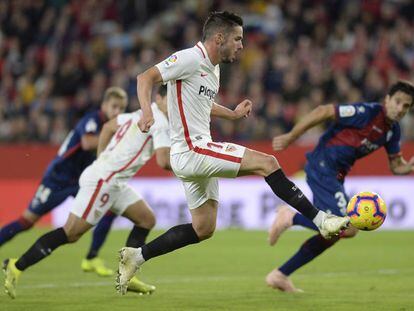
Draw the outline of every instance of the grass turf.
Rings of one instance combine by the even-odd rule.
[[[157,286],[157,292],[151,296],[141,296],[131,293],[121,297],[114,290],[114,277],[104,278],[80,271],[80,262],[87,249],[90,239],[89,233],[76,244],[64,246],[56,251],[48,258],[24,272],[19,281],[16,300],[11,300],[3,291],[0,295],[0,310],[27,310],[31,311],[42,310],[100,310],[282,310],[414,310],[414,231],[390,232],[386,231],[372,232],[363,232],[354,239],[342,241],[317,259],[295,273],[292,277],[294,284],[306,292],[299,294],[285,294],[266,287],[264,280],[265,274],[288,258],[311,233],[307,231],[291,231],[286,233],[273,248],[266,245],[266,232],[254,231],[227,230],[217,232],[212,239],[155,259],[144,265],[140,278]],[[20,235],[0,249],[0,258],[15,257],[23,253],[45,230],[36,229]],[[115,269],[117,263],[117,250],[123,245],[128,233],[124,231],[112,231],[100,255]]]

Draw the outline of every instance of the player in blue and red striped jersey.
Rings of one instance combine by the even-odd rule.
[[[18,234],[29,229],[43,216],[59,205],[70,196],[75,196],[79,188],[78,181],[82,171],[95,160],[99,134],[104,123],[125,111],[128,98],[126,92],[118,87],[110,87],[105,92],[100,109],[89,113],[79,120],[74,129],[67,135],[56,156],[49,165],[31,202],[21,217],[4,226],[0,231],[0,247]],[[113,271],[104,266],[103,262],[96,256],[105,239],[115,215],[109,212],[95,230],[91,247],[86,259],[82,263],[82,269],[86,271],[96,271],[100,276],[112,275]]]
[[[400,127],[398,122],[402,119],[413,105],[414,99],[414,85],[406,81],[399,81],[391,87],[383,103],[362,103],[319,106],[308,115],[298,122],[290,132],[273,138],[273,150],[283,150],[309,129],[316,125],[329,120],[335,121],[321,137],[318,144],[314,150],[307,154],[307,162],[305,169],[307,182],[312,191],[314,206],[326,212],[341,216],[345,215],[348,198],[344,188],[344,179],[356,160],[365,156],[384,146],[389,158],[390,168],[394,175],[404,175],[414,172],[414,156],[407,163],[402,156],[400,148]],[[273,270],[266,276],[266,281],[269,286],[284,291],[298,291],[288,277],[292,273],[315,258],[338,241],[340,237],[348,238],[356,235],[358,230],[352,226],[342,232],[340,236],[328,240],[317,234],[306,241],[301,247],[296,254],[280,267]],[[284,205],[279,210],[275,219],[269,231],[269,244],[274,245],[281,234],[292,225],[300,225],[317,231],[316,226],[305,217]]]

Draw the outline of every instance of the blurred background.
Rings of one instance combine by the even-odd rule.
[[[129,110],[137,110],[136,87],[136,75],[177,50],[193,46],[201,37],[202,24],[211,10],[231,10],[243,16],[245,23],[244,51],[239,63],[222,67],[222,82],[218,101],[231,107],[247,96],[254,102],[254,112],[249,119],[238,123],[214,120],[212,128],[215,140],[236,140],[240,141],[267,140],[290,129],[297,120],[318,105],[333,102],[377,101],[382,99],[389,85],[399,78],[414,80],[414,1],[347,0],[301,0],[238,1],[186,0],[182,1],[160,0],[12,0],[0,2],[0,142],[35,142],[59,145],[81,115],[99,105],[104,89],[112,85],[123,87],[130,96]],[[404,140],[414,140],[414,115],[412,112],[403,122]],[[322,129],[316,128],[301,139],[307,143],[314,143]]]
[[[414,2],[409,0],[302,0],[235,1],[227,0],[116,0],[0,0],[0,189],[3,202],[0,212],[0,224],[24,209],[35,191],[46,165],[54,156],[58,146],[81,116],[86,112],[99,106],[104,90],[109,86],[121,86],[130,96],[128,111],[139,109],[136,94],[136,75],[170,55],[174,51],[193,46],[200,40],[203,23],[211,10],[229,10],[240,14],[245,21],[244,50],[238,63],[221,66],[221,86],[217,101],[231,108],[247,97],[254,102],[254,110],[250,117],[238,122],[212,119],[212,138],[217,141],[234,141],[271,153],[270,138],[291,129],[295,122],[321,104],[382,100],[389,85],[401,78],[414,81]],[[323,131],[323,127],[316,127],[306,133],[294,146],[276,155],[287,173],[292,175],[301,169],[305,160],[304,153],[312,147]],[[358,163],[350,174],[355,176],[390,175],[384,151],[379,151]],[[408,158],[414,154],[414,115],[413,110],[402,120],[403,150]],[[397,181],[388,177],[382,187],[397,186],[390,195],[400,195],[402,187],[414,188],[413,177],[403,177]],[[139,175],[164,178],[167,193],[171,176],[150,163]],[[412,199],[392,196],[397,205],[396,219],[402,215],[405,222]],[[184,206],[177,215],[186,215],[185,203],[181,197],[174,205]],[[239,209],[236,196],[228,205]],[[269,206],[263,209],[271,213],[274,208],[274,202]],[[408,225],[414,227],[414,211]],[[354,190],[367,184],[362,180]],[[237,189],[229,188],[230,193],[238,193]],[[229,212],[230,218],[240,214]],[[156,191],[146,195],[157,196]],[[258,201],[262,192],[258,190]]]

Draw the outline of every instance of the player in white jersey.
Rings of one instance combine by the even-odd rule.
[[[77,241],[83,234],[96,225],[106,212],[110,210],[131,220],[135,225],[127,240],[126,245],[132,247],[138,247],[144,244],[148,234],[155,224],[155,217],[151,209],[138,193],[133,190],[126,182],[155,154],[158,165],[166,169],[171,169],[169,152],[170,148],[169,128],[167,116],[166,87],[161,87],[155,103],[150,106],[155,121],[153,126],[146,134],[140,131],[138,124],[142,114],[140,110],[133,113],[121,114],[117,118],[105,123],[99,138],[98,157],[82,174],[79,181],[80,188],[75,198],[71,212],[65,225],[42,236],[18,259],[8,259],[5,268],[6,275],[5,284],[6,291],[13,299],[15,295],[15,287],[21,272],[43,259],[59,246]],[[155,290],[154,286],[145,284],[134,277],[130,284],[132,291],[143,293],[151,293]]]
[[[213,142],[210,133],[210,115],[232,120],[248,116],[251,110],[252,103],[248,100],[243,100],[233,111],[213,102],[219,88],[219,63],[229,63],[235,61],[237,54],[242,50],[243,24],[241,17],[228,12],[214,12],[208,18],[203,29],[203,39],[192,48],[176,52],[164,61],[152,67],[138,76],[137,91],[143,114],[139,122],[140,129],[145,133],[150,130],[154,122],[154,117],[150,108],[150,94],[155,83],[168,83],[168,109],[171,134],[171,163],[174,173],[182,180],[192,218],[192,223],[176,226],[154,240],[137,249],[125,247],[120,252],[119,274],[117,288],[122,294],[126,293],[128,281],[145,261],[187,245],[200,242],[212,236],[215,230],[218,202],[218,177],[234,177],[248,175],[263,176],[275,194],[291,205],[316,224],[324,236],[335,235],[350,222],[348,218],[330,216],[314,207],[297,187],[283,173],[275,157],[234,144]]]

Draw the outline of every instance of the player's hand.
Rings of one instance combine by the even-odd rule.
[[[293,141],[294,140],[291,134],[289,133],[281,135],[278,136],[275,136],[272,141],[272,146],[273,150],[283,150],[289,146]]]
[[[248,117],[252,109],[252,103],[250,100],[246,99],[239,103],[234,110],[236,116],[235,119],[238,119],[244,117]]]
[[[142,115],[141,119],[138,121],[138,125],[140,130],[145,133],[147,133],[152,125],[154,124],[154,120],[153,116],[150,116]]]

